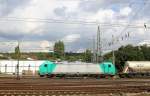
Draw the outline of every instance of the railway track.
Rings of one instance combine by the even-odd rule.
[[[148,79],[135,79],[127,80],[129,79],[123,80],[125,79],[121,80],[85,80],[84,79],[78,80],[60,80],[36,79],[23,79],[19,80],[9,79],[3,78],[5,79],[0,79],[0,96],[40,96],[61,96],[66,95],[64,96],[77,95],[90,95],[101,94],[120,93],[135,93],[146,92],[150,92],[150,83],[149,85],[150,80]]]

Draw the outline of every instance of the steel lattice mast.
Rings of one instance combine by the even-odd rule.
[[[101,38],[102,40],[102,34],[100,30],[100,26],[98,26],[97,35],[97,46],[96,51],[97,55],[96,56],[96,60],[97,62],[101,62],[102,60],[102,43]]]

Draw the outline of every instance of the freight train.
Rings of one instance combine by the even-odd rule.
[[[125,64],[124,69],[123,67],[123,72],[118,74],[119,76],[123,78],[126,77],[150,77],[150,61],[127,61]]]
[[[54,78],[59,77],[57,78],[74,77],[92,77],[96,78],[105,77],[111,77],[118,76],[123,78],[126,77],[133,77],[142,76],[150,76],[150,61],[145,62],[143,61],[129,61],[125,63],[125,66],[123,72],[119,73],[118,73],[116,68],[114,64],[111,62],[103,62],[98,64],[90,63],[73,62],[69,63],[54,63],[50,61],[47,61],[45,62],[39,66],[39,74],[41,77],[46,76],[51,77],[49,78]]]

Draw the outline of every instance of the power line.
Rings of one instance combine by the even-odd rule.
[[[127,25],[116,38],[115,42],[116,41],[119,42],[119,41],[120,36],[123,41],[124,37],[121,35],[125,32],[126,32],[127,29],[130,28],[130,25],[133,20],[132,21],[130,20]],[[143,11],[146,6],[144,7],[140,6],[142,7],[138,9],[131,18],[131,19],[135,19],[136,15],[137,17],[138,15],[141,11]],[[147,27],[144,23],[143,26],[139,26],[136,28],[145,28],[145,25],[147,30]],[[131,32],[129,34],[129,31],[126,35],[125,33],[125,38],[130,36]],[[145,3],[148,4],[148,1]],[[145,5],[145,4],[144,3],[144,5]],[[141,10],[141,8],[142,8],[142,9]],[[149,28],[148,27],[148,29],[149,29]],[[110,44],[111,44],[111,43],[110,42]],[[113,44],[114,44],[114,43],[113,42]]]
[[[47,19],[33,18],[19,18],[13,17],[10,17],[6,18],[0,18],[1,21],[0,22],[5,21],[9,21],[24,22],[28,22],[39,23],[37,22],[44,23],[55,23],[70,24],[78,24],[93,25],[98,25],[112,27],[121,27],[128,26],[128,28],[143,28],[143,24],[142,23],[136,24],[138,25],[134,25],[128,24],[128,25],[125,23],[107,23],[103,22],[105,23],[101,22],[91,21],[92,22],[88,21],[85,21],[81,20],[83,21],[75,20],[77,21],[73,20],[65,20],[51,19]],[[150,27],[146,27],[149,29]]]
[[[135,14],[131,17],[131,19],[134,19],[135,17],[138,16],[139,13],[144,10],[145,7],[147,7],[145,6],[145,7],[143,7],[141,6],[141,8],[140,8],[135,12]],[[132,21],[130,20],[127,26],[122,30],[121,33],[118,38],[121,36],[122,33],[125,32],[129,26],[129,23],[131,24]],[[145,4],[144,4],[145,5]],[[141,8],[142,8],[142,9]]]
[[[115,4],[128,4],[129,2],[127,1],[136,1],[134,0],[127,0],[123,1],[121,0],[117,0],[119,1],[115,2]],[[95,2],[99,0],[53,0],[56,1],[72,1],[70,2],[74,1],[72,2],[77,1],[91,1]],[[142,1],[138,0],[136,2],[132,2],[136,4],[142,4],[140,3],[144,2],[149,0],[140,0]],[[112,2],[114,0],[109,0],[106,2],[110,2],[108,1]]]

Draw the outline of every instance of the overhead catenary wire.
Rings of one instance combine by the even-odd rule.
[[[78,20],[80,21],[76,20],[63,20],[51,19],[47,19],[33,18],[12,18],[8,17],[6,18],[0,18],[2,20],[0,22],[6,21],[10,21],[23,22],[31,22],[35,23],[33,22],[38,23],[38,22],[45,23],[54,23],[69,24],[80,24],[91,25],[95,25],[100,24],[102,26],[107,26],[110,27],[108,26],[113,27],[122,27],[127,26],[127,25],[122,23],[118,24],[114,24],[104,23],[97,22],[93,21],[95,22],[91,22],[80,20],[82,21]],[[128,24],[128,28],[143,28],[142,24],[138,25],[129,25]],[[148,29],[150,28],[146,26]],[[89,0],[91,1],[93,0]]]
[[[93,1],[94,2],[99,0],[53,0],[56,1],[63,1],[61,2],[66,1],[72,1],[70,2],[79,1]],[[121,4],[128,4],[129,2],[127,1],[136,1],[134,0],[126,0],[122,2],[122,0],[117,0],[119,1],[114,3]],[[141,4],[141,3],[149,0],[137,0],[136,2],[132,2],[136,4]],[[111,2],[114,0],[107,0]]]
[[[148,4],[148,1],[144,3],[145,6],[143,7],[142,5],[141,8],[138,9],[137,11],[134,13],[134,15],[131,17],[131,20],[128,22],[127,26],[123,29],[118,36],[115,38],[116,39],[115,41],[118,41],[119,42],[118,40],[119,40],[120,37],[123,42],[124,38],[128,38],[130,36],[131,32],[126,32],[127,29],[130,28],[131,28],[130,25],[133,21],[132,19],[134,19],[135,17],[138,16],[139,13],[144,10],[144,8],[147,6],[145,4]],[[142,28],[143,29],[143,28],[149,29],[145,23],[142,26],[139,26],[139,28]],[[122,36],[123,33],[126,32],[125,36]],[[108,46],[111,46],[112,44],[110,44],[110,42],[109,43]],[[133,27],[132,27],[133,28]],[[137,27],[138,28],[138,27]]]
[[[83,21],[79,20],[66,20],[52,19],[47,19],[33,18],[20,18],[12,17],[8,17],[6,18],[0,18],[0,22],[6,22],[10,21],[21,22],[25,22],[40,23],[56,23],[60,24],[58,23],[67,24],[78,24],[93,25],[98,25],[110,27],[121,27],[128,26],[128,28],[143,28],[143,24],[141,23],[132,25],[130,24],[127,25],[127,23],[108,23],[104,22],[90,21],[85,21],[81,20]],[[147,27],[147,29],[150,29],[150,27]]]

